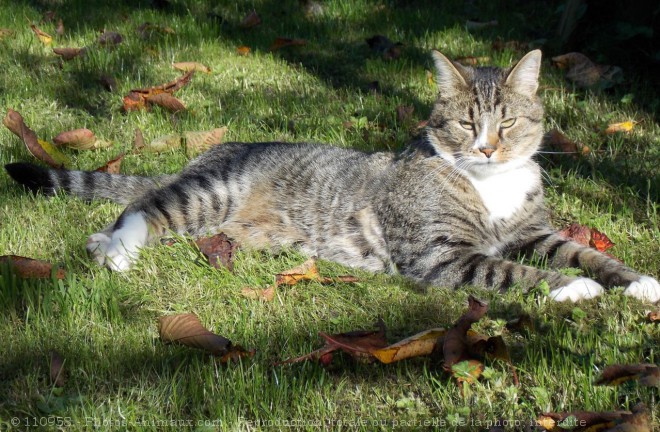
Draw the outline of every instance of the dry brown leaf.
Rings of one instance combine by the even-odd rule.
[[[233,272],[233,257],[238,246],[239,245],[223,233],[220,233],[211,237],[204,237],[196,239],[195,243],[205,257],[207,258],[210,265],[216,268],[225,268]]]
[[[106,141],[98,140],[91,130],[84,128],[80,128],[78,129],[62,132],[53,139],[54,144],[58,146],[66,146],[78,150],[86,150],[104,147],[109,145],[110,143]]]
[[[53,265],[47,262],[25,257],[13,255],[0,256],[0,264],[8,264],[19,277],[24,278],[33,278],[46,279],[51,278],[52,274],[56,279],[64,279],[66,275],[64,269],[57,269],[53,274]]]
[[[175,113],[186,110],[185,106],[180,100],[168,93],[159,93],[154,95],[145,97],[148,106],[151,104],[157,105]]]
[[[620,423],[625,423],[631,417],[632,413],[628,411],[595,412],[589,411],[574,411],[572,412],[557,413],[551,412],[541,414],[536,420],[536,424],[549,431],[557,432],[570,430],[581,431],[613,431],[611,428]]]
[[[399,42],[394,43],[390,39],[385,36],[381,35],[376,35],[366,39],[366,41],[370,48],[375,52],[381,54],[384,59],[389,60],[393,60],[399,58],[401,54],[401,48],[403,44]]]
[[[63,387],[66,381],[64,367],[65,360],[63,358],[57,351],[53,350],[50,354],[50,377],[51,383],[58,387]]]
[[[270,45],[269,51],[274,51],[283,48],[293,46],[303,46],[307,44],[307,41],[303,39],[295,39],[289,38],[279,37]]]
[[[116,32],[109,31],[105,31],[100,35],[98,39],[98,43],[102,46],[107,47],[113,47],[123,42],[123,37],[120,33]]]
[[[77,57],[83,57],[86,52],[86,48],[53,48],[53,52],[64,60],[66,61],[71,60]]]
[[[22,139],[28,150],[33,156],[45,163],[54,168],[60,168],[68,164],[68,160],[66,156],[59,152],[49,143],[45,141],[39,140],[35,132],[30,129],[25,123],[21,115],[17,112],[9,108],[6,116],[3,120],[3,124],[12,132]]]
[[[583,54],[577,52],[573,52],[551,58],[552,60],[559,69],[566,69],[566,78],[581,87],[591,87],[597,85],[608,87],[620,80],[622,73],[621,68],[614,66],[596,64]]]
[[[246,287],[242,288],[241,293],[244,297],[251,299],[269,301],[267,302],[273,301],[276,291],[276,285],[273,285],[265,289],[257,289]]]
[[[222,128],[217,128],[210,131],[189,131],[184,133],[183,136],[185,143],[186,150],[189,155],[192,155],[206,151],[213,146],[223,143],[223,138],[227,131],[227,127],[220,127]]]
[[[499,38],[492,43],[492,49],[499,52],[503,51],[507,49],[511,51],[522,52],[526,51],[530,49],[530,44],[522,42],[515,40],[504,41]]]
[[[433,352],[438,342],[438,339],[446,334],[447,330],[440,328],[430,329],[409,337],[396,343],[383,348],[372,351],[371,354],[383,363],[387,364],[414,357],[429,355]]]
[[[32,30],[38,38],[43,44],[48,45],[52,43],[52,36],[47,33],[44,32],[35,25],[31,23],[31,26],[30,26]]]
[[[646,316],[647,320],[652,323],[660,323],[660,310],[658,311],[649,311]]]
[[[469,360],[469,344],[467,338],[467,334],[472,324],[478,321],[484,316],[488,309],[488,305],[472,296],[468,298],[469,308],[467,312],[463,314],[452,328],[445,335],[442,343],[444,360],[444,369],[450,371],[453,365],[464,360]]]
[[[285,271],[276,275],[276,285],[294,285],[303,280],[319,280],[320,278],[315,258],[311,257],[301,265]]]
[[[123,105],[124,111],[134,110],[138,110],[146,108],[146,99],[162,93],[167,93],[172,94],[189,83],[195,71],[189,71],[180,77],[168,83],[159,86],[137,89],[132,89],[127,96],[124,97]]]
[[[203,64],[196,62],[178,62],[171,65],[176,69],[184,72],[195,71],[209,74],[212,70],[207,66]]]
[[[100,172],[105,172],[111,174],[120,174],[120,169],[122,160],[126,154],[122,153],[120,155],[113,159],[109,161],[104,165],[96,169],[95,171]]]
[[[518,317],[514,319],[507,322],[506,327],[509,331],[522,333],[524,330],[532,334],[535,330],[535,322],[528,314],[523,314]]]
[[[589,147],[581,145],[579,145],[568,138],[557,129],[553,129],[547,133],[544,138],[544,144],[552,149],[562,153],[575,155],[572,157],[577,157],[578,154],[587,155],[590,151]]]
[[[172,134],[159,137],[153,140],[145,145],[142,150],[144,151],[157,153],[173,149],[177,149],[181,148],[182,140],[181,135],[177,134]]]
[[[236,50],[238,55],[244,56],[248,56],[249,55],[251,51],[250,47],[246,46],[238,46]]]
[[[565,238],[572,240],[584,246],[591,247],[601,252],[604,252],[614,246],[614,243],[604,234],[593,228],[590,228],[584,225],[573,223],[568,227],[558,232],[558,234]]]
[[[600,377],[596,380],[595,385],[604,385],[615,386],[627,381],[638,379],[641,386],[660,387],[660,367],[654,364],[614,364],[606,367],[602,372]]]
[[[159,317],[159,331],[160,337],[163,342],[176,342],[191,347],[201,349],[217,356],[223,356],[228,353],[232,345],[231,341],[221,336],[214,334],[203,327],[199,319],[194,313],[172,315]]]
[[[241,28],[246,29],[252,28],[262,23],[261,19],[254,9],[253,10],[243,18],[243,19],[239,25]]]
[[[633,120],[629,120],[624,122],[609,124],[605,132],[607,134],[613,134],[621,132],[625,133],[629,133],[633,130],[634,126],[637,122]]]
[[[110,75],[104,74],[103,74],[99,77],[99,81],[102,86],[108,91],[114,91],[117,85],[114,77]]]
[[[145,147],[145,143],[144,138],[142,132],[140,128],[136,128],[135,133],[134,145],[134,149],[139,150]]]
[[[490,57],[486,56],[477,57],[473,56],[467,56],[463,57],[459,57],[453,60],[463,65],[470,66],[476,66],[480,64],[488,63],[491,61]]]

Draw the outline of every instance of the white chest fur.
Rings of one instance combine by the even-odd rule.
[[[500,218],[506,219],[510,217],[518,211],[522,206],[528,193],[537,186],[539,181],[537,172],[529,167],[523,167],[482,177],[469,176],[470,180],[480,195],[483,202],[489,213],[491,223]]]

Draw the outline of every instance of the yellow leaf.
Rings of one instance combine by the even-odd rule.
[[[237,54],[243,56],[247,56],[249,55],[251,50],[250,47],[246,46],[239,46],[237,49]]]
[[[623,122],[619,123],[615,123],[608,125],[608,127],[605,131],[606,134],[614,134],[618,132],[623,132],[627,133],[631,132],[637,122],[633,120]]]
[[[38,139],[38,143],[49,156],[57,163],[62,166],[66,166],[70,165],[70,161],[68,157],[62,153],[57,150],[52,144],[44,140]]]
[[[51,44],[53,37],[48,34],[44,32],[35,25],[33,23],[31,26],[32,31],[36,34],[39,39],[43,44],[47,45]]]
[[[407,338],[387,347],[373,351],[372,354],[382,362],[387,364],[413,357],[429,355],[432,353],[438,342],[438,338],[446,334],[446,330],[441,328],[434,328],[422,332]]]
[[[206,73],[210,73],[211,69],[207,66],[198,62],[178,62],[172,64],[173,67],[184,72],[195,71]]]

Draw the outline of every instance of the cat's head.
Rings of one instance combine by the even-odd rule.
[[[485,175],[504,171],[523,165],[537,150],[543,137],[543,108],[540,98],[536,95],[541,61],[541,50],[534,50],[525,55],[516,65],[508,69],[489,67],[467,67],[451,61],[437,51],[433,51],[439,93],[427,126],[427,134],[429,142],[440,156],[457,167],[477,175]]]

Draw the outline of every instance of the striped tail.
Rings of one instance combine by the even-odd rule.
[[[12,163],[4,166],[9,176],[35,193],[40,191],[47,195],[55,195],[59,190],[86,200],[103,199],[108,199],[121,204],[128,204],[141,196],[148,191],[162,186],[171,182],[177,176],[169,176],[147,177],[119,175],[93,171],[72,171],[60,169],[50,169],[29,163]]]

